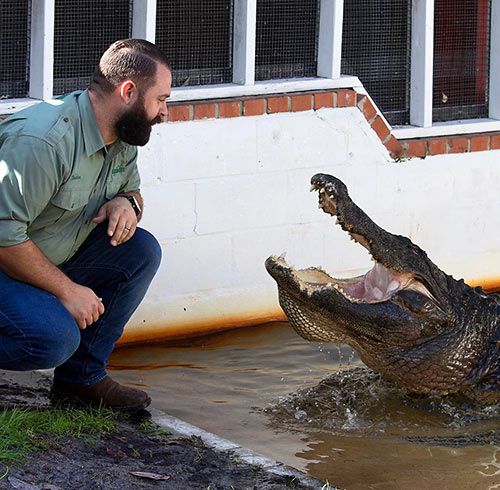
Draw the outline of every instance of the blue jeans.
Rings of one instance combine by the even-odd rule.
[[[110,237],[106,235],[107,221],[96,227],[72,258],[60,266],[61,270],[76,283],[89,287],[102,299],[105,310],[98,320],[84,330],[80,330],[71,315],[55,296],[43,290],[13,279],[0,271],[0,369],[22,371],[56,367],[54,376],[63,381],[84,385],[92,385],[105,377],[107,360],[126,323],[142,300],[159,266],[161,258],[161,249],[155,238],[145,230],[138,227],[132,238],[116,247],[110,245]]]

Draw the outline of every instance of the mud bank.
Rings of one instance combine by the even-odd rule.
[[[305,476],[290,468],[278,465],[271,469],[258,464],[249,464],[240,458],[241,450],[216,450],[213,443],[214,436],[206,438],[190,433],[168,429],[159,434],[148,434],[139,430],[139,425],[151,413],[143,413],[140,417],[120,416],[116,421],[116,431],[91,441],[82,439],[65,439],[52,442],[46,450],[34,453],[23,463],[9,467],[7,475],[0,480],[0,489],[44,490],[95,489],[133,489],[156,488],[176,490],[202,489],[207,490],[231,489],[240,490],[246,489],[257,490],[309,489],[334,488],[319,481]],[[50,379],[42,373],[19,373],[0,371],[0,407],[6,408],[19,407],[48,408],[50,404],[48,394]],[[7,466],[0,463],[0,476],[6,472]]]

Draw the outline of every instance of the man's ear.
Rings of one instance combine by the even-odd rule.
[[[138,90],[136,84],[131,80],[124,80],[119,87],[121,100],[122,99],[127,105],[136,101]]]

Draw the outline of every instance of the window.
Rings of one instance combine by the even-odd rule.
[[[115,0],[108,0],[97,2],[90,0],[56,0],[55,5],[54,40],[54,94],[59,95],[79,89],[87,88],[91,77],[98,63],[101,54],[111,43],[119,39],[131,37],[131,17],[130,13],[131,1]]]
[[[257,0],[256,43],[256,50],[255,63],[257,80],[265,80],[312,77],[317,75],[317,46],[319,22],[319,0]]]
[[[433,92],[433,121],[488,117],[488,108],[489,42],[490,8],[488,0],[436,0],[435,6]]]
[[[396,2],[388,2],[384,0],[344,0],[344,14],[342,40],[342,53],[341,72],[358,76],[366,89],[391,124],[409,124],[411,44],[411,0],[403,0]]]
[[[143,38],[156,43],[167,55],[173,67],[173,100],[221,98],[259,94],[305,91],[352,87],[367,91],[393,128],[395,136],[414,137],[455,131],[452,122],[466,120],[474,132],[500,129],[500,53],[489,47],[500,44],[500,0],[328,0],[101,0],[3,0],[0,21],[0,111],[8,112],[40,99],[87,87],[100,55],[115,40],[130,37]]]
[[[173,68],[173,87],[193,86],[227,83],[232,82],[232,28],[233,6],[231,0],[220,0],[216,1],[206,0],[159,0],[157,4],[156,29],[156,44],[165,52]]]
[[[26,97],[28,93],[29,67],[30,19],[29,0],[4,0],[2,3],[2,10],[0,18],[0,99],[6,99]]]

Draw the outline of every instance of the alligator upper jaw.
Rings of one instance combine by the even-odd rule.
[[[347,190],[340,181],[335,182],[332,177],[321,174],[317,174],[311,178],[311,192],[315,191],[319,191],[319,202],[318,207],[326,213],[336,217],[336,224],[341,226],[343,230],[349,234],[351,239],[360,244],[370,252],[373,258],[373,253],[371,249],[369,237],[360,229],[352,225],[338,208],[337,197],[340,194],[345,193],[345,199],[351,202],[347,194]],[[361,211],[355,204],[354,207],[357,211]],[[377,259],[381,261],[381,257]]]
[[[383,235],[392,239],[396,238],[379,227],[357,206],[353,203],[348,195],[346,186],[339,180],[331,176],[323,174],[317,174],[311,178],[311,191],[319,191],[319,207],[326,213],[337,217],[337,223],[350,235],[351,239],[360,244],[368,250],[374,262],[373,268],[364,275],[346,279],[335,279],[320,268],[311,268],[298,270],[287,264],[284,255],[280,257],[270,257],[266,263],[267,270],[277,281],[282,288],[287,282],[292,289],[297,289],[309,295],[317,291],[337,290],[345,299],[355,303],[379,303],[389,299],[400,290],[412,290],[424,295],[438,305],[436,298],[426,284],[425,279],[411,270],[404,270],[400,261],[396,269],[391,267],[388,260],[382,254],[374,252],[374,245],[379,237]],[[386,251],[386,247],[377,247]],[[398,253],[394,248],[391,253]]]

